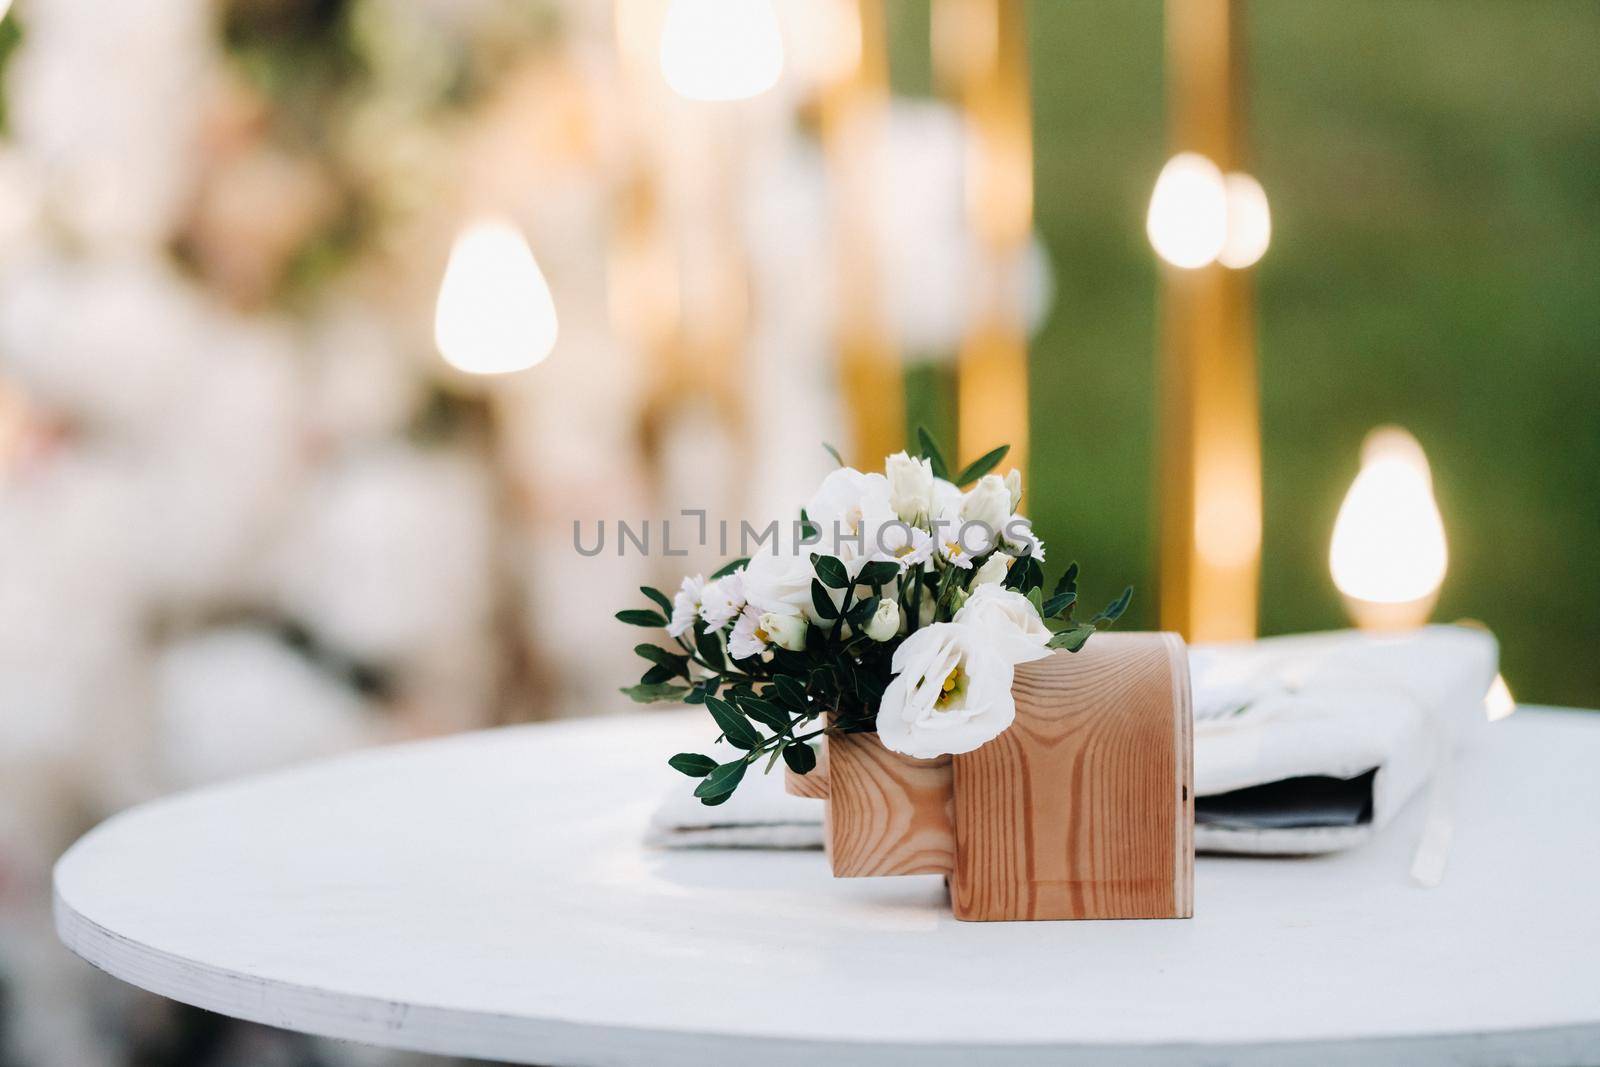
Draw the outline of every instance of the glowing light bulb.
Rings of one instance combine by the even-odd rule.
[[[1516,709],[1515,700],[1502,674],[1497,674],[1487,692],[1484,702],[1487,719],[1491,722],[1498,721],[1511,715]]]
[[[1261,259],[1270,244],[1271,232],[1270,210],[1264,189],[1253,176],[1241,172],[1229,172],[1224,179],[1226,202],[1226,237],[1216,259],[1224,266],[1233,269],[1247,268]]]
[[[725,101],[751,98],[773,87],[783,70],[784,50],[778,20],[769,0],[673,0],[662,24],[659,55],[662,72],[670,87],[684,98],[703,101]]]
[[[1212,161],[1196,153],[1187,152],[1174,156],[1163,168],[1154,186],[1147,217],[1147,233],[1154,250],[1171,265],[1186,269],[1197,269],[1214,261],[1222,250],[1227,238],[1227,193],[1223,175]]]
[[[1409,433],[1396,427],[1382,427],[1369,434],[1363,446],[1362,466],[1337,515],[1330,551],[1330,572],[1358,626],[1368,629],[1404,629],[1422,624],[1430,614],[1447,568],[1448,554],[1442,521],[1434,498],[1429,467],[1421,446]]]
[[[498,374],[527,369],[544,360],[553,349],[558,333],[557,315],[550,290],[521,231],[508,221],[492,219],[472,223],[457,236],[441,283],[436,305],[435,341],[446,362],[461,370],[472,374]]]

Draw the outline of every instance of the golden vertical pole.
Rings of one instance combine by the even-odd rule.
[[[879,469],[885,456],[904,448],[905,426],[904,382],[900,355],[884,305],[872,213],[882,185],[879,178],[888,114],[888,55],[883,0],[854,0],[847,5],[857,27],[858,61],[822,91],[820,102],[821,137],[833,195],[833,234],[839,307],[838,348],[841,385],[848,420],[850,462],[863,469]]]
[[[1024,270],[1032,223],[1033,189],[1030,90],[1023,0],[936,0],[933,12],[934,66],[941,82],[960,102],[972,141],[967,164],[967,211],[983,256],[976,291],[977,315],[958,353],[957,415],[959,460],[965,464],[1001,442],[1011,443],[1010,463],[1025,469],[1029,453],[1028,378]]]
[[[1253,313],[1253,276],[1249,270],[1230,270],[1216,263],[1194,270],[1162,266],[1161,444],[1161,625],[1194,641],[1248,639],[1256,634],[1261,522],[1259,408]],[[1173,152],[1196,151],[1208,157],[1225,172],[1239,168],[1244,139],[1242,112],[1243,72],[1242,0],[1165,0],[1169,138]]]

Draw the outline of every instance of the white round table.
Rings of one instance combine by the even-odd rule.
[[[1442,887],[1414,889],[1407,877],[1421,803],[1365,849],[1301,860],[1200,858],[1193,921],[964,924],[951,919],[938,877],[832,880],[819,852],[655,851],[639,840],[662,791],[688,785],[661,761],[711,732],[699,713],[642,715],[491,731],[364,753],[157,801],[113,818],[74,845],[55,869],[56,923],[63,942],[93,964],[139,987],[216,1012],[309,1033],[418,1050],[522,1062],[567,1064],[848,1063],[1322,1064],[1340,1062],[1575,1064],[1600,1058],[1600,715],[1527,709],[1496,727],[1460,767],[1454,847]]]

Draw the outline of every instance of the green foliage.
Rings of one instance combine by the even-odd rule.
[[[1075,651],[1097,630],[1108,626],[1129,606],[1127,591],[1088,623],[1072,621],[1078,571],[1075,563],[1057,583],[1048,601],[1043,598],[1044,571],[1040,560],[1001,545],[961,568],[939,557],[908,567],[899,560],[881,559],[850,563],[825,553],[811,553],[810,607],[815,613],[804,625],[804,648],[790,649],[757,632],[758,654],[732,654],[735,621],[714,630],[697,618],[691,630],[674,638],[677,650],[648,642],[635,646],[635,652],[650,664],[639,685],[623,691],[639,702],[675,700],[705,708],[725,742],[742,755],[719,766],[710,756],[680,752],[667,762],[679,772],[700,780],[694,794],[706,805],[725,803],[750,767],[759,763],[769,772],[780,759],[795,774],[813,771],[817,758],[812,742],[825,735],[874,731],[878,703],[891,679],[893,654],[904,636],[879,641],[868,638],[864,630],[886,600],[897,605],[905,633],[952,618],[966,600],[974,575],[994,553],[1008,552],[1005,586],[1025,596],[1037,611],[1060,626],[1050,645]],[[622,610],[615,617],[627,625],[663,628],[674,611],[671,599],[647,585],[639,591],[654,607]],[[1002,445],[970,465],[957,476],[969,483],[993,469],[1008,453]],[[931,434],[919,432],[921,452],[940,477],[948,469]],[[713,577],[723,578],[749,563],[741,558],[720,569]]]

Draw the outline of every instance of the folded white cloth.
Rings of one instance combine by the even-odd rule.
[[[1383,828],[1459,745],[1473,741],[1487,724],[1483,699],[1497,671],[1497,644],[1488,632],[1464,627],[1436,626],[1393,636],[1346,631],[1269,639],[1246,643],[1190,647],[1195,714],[1196,847],[1203,851],[1267,854],[1301,854],[1332,851],[1358,844]],[[822,848],[821,802],[784,793],[782,773],[749,775],[729,803],[704,807],[679,786],[655,813],[648,840],[669,847]]]

